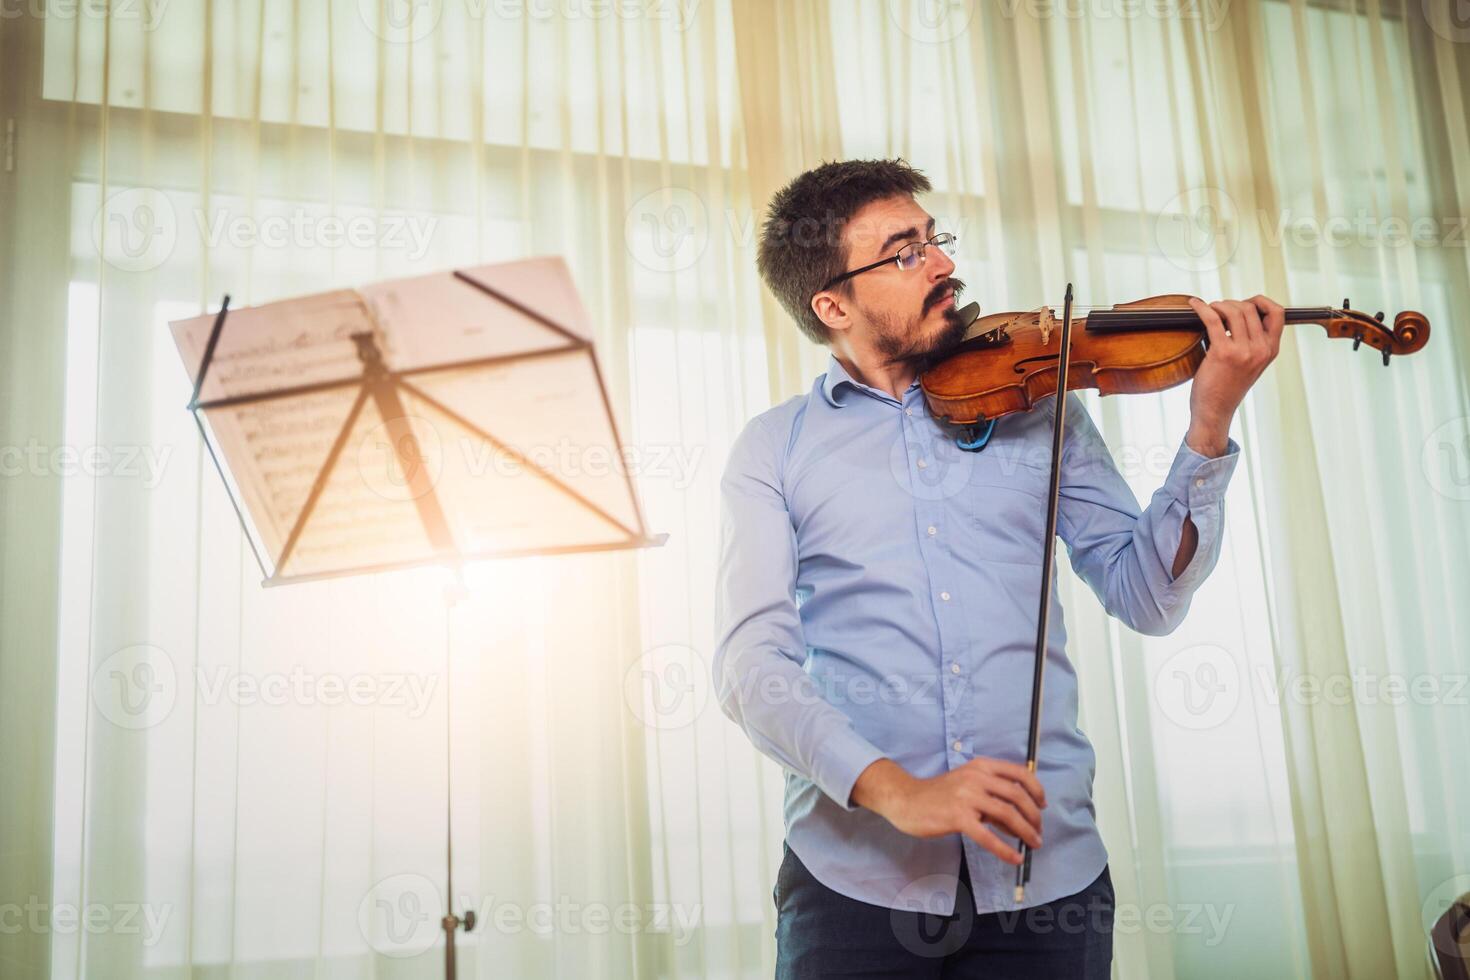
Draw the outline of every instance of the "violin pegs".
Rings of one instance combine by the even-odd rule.
[[[1356,351],[1360,346],[1364,338],[1364,334],[1360,331],[1354,335],[1354,339],[1353,350]]]
[[[1375,314],[1375,318],[1379,323],[1383,322],[1385,314],[1381,310]]]
[[[1351,304],[1349,299],[1345,297],[1343,301],[1343,309],[1345,310],[1351,308]]]
[[[1384,349],[1382,352],[1382,362],[1384,367],[1388,366],[1390,358],[1390,350]]]

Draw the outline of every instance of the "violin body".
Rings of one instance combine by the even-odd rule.
[[[969,425],[1024,411],[1056,393],[1061,323],[1049,307],[1030,312],[994,314],[974,320],[963,341],[920,373],[920,382],[932,415],[955,425]],[[1193,378],[1207,351],[1207,331],[1182,294],[1166,294],[1091,312],[1086,317],[1073,318],[1067,389],[1096,388],[1101,394],[1148,393],[1166,390]],[[1379,350],[1386,366],[1390,354],[1412,353],[1425,346],[1430,328],[1424,316],[1409,310],[1399,314],[1391,330],[1375,317],[1347,309],[1323,308],[1287,309],[1287,323],[1322,323],[1330,336],[1351,339]]]

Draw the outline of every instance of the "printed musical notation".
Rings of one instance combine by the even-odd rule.
[[[466,269],[485,289],[447,272],[231,310],[200,392],[201,412],[264,550],[276,566],[295,531],[283,575],[420,560],[434,553],[404,473],[416,465],[432,466],[432,485],[462,548],[531,548],[561,536],[616,540],[641,524],[630,482],[620,472],[584,471],[576,454],[616,458],[620,448],[606,411],[590,350],[581,340],[591,333],[565,266],[558,258]],[[402,396],[412,435],[391,438],[377,403],[362,386],[363,366],[354,334],[369,333],[386,366],[399,372],[526,353],[558,353],[479,367],[415,373],[411,381],[471,425],[470,429],[406,390]],[[191,381],[196,379],[215,318],[205,315],[170,324]],[[549,467],[495,465],[497,451],[531,454],[555,438],[562,444]],[[355,408],[356,413],[332,471],[323,468]],[[517,303],[498,301],[496,293],[515,296]],[[236,404],[209,406],[223,399],[242,399]],[[569,448],[564,432],[578,433]],[[575,465],[557,463],[571,453]],[[550,329],[536,314],[556,322]],[[310,518],[300,520],[310,500]]]

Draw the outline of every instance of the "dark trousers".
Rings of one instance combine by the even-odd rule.
[[[773,895],[778,913],[776,977],[780,980],[854,976],[869,978],[946,978],[1107,980],[1111,971],[1114,894],[1107,867],[1088,887],[1073,895],[1031,908],[976,915],[967,868],[962,860],[955,913],[950,916],[891,909],[855,900],[830,890],[813,876],[787,845]]]

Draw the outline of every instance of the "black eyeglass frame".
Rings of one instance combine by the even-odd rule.
[[[890,262],[897,263],[901,271],[912,271],[903,269],[901,257],[905,251],[917,248],[920,261],[912,268],[917,268],[925,262],[927,247],[934,246],[943,249],[947,246],[957,245],[958,239],[956,235],[948,231],[937,233],[927,240],[909,242],[897,250],[894,254],[859,268],[847,271],[830,280],[820,288],[818,292],[827,290],[857,275],[883,266]],[[953,255],[953,250],[945,253]]]

